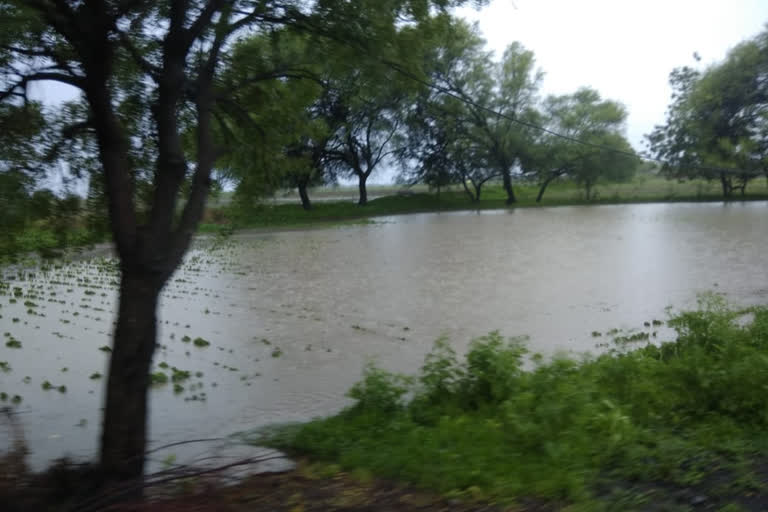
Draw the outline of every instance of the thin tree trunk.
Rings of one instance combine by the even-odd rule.
[[[516,203],[516,198],[514,192],[511,181],[511,177],[508,170],[503,173],[503,187],[507,194],[507,198],[506,202],[508,205]]]
[[[731,189],[732,189],[730,180],[725,173],[721,173],[720,178],[722,189],[723,197],[729,197],[731,193]]]
[[[299,178],[298,185],[298,190],[300,197],[303,209],[309,211],[312,207],[307,188],[307,181]]]
[[[468,181],[466,179],[462,179],[462,184],[466,193],[469,198],[471,202],[475,202],[475,198],[472,192],[467,185],[466,181]]]
[[[147,392],[149,384],[149,372],[156,341],[156,311],[158,300],[164,281],[151,274],[143,274],[124,267],[121,279],[117,325],[114,332],[113,351],[111,355],[101,442],[101,471],[105,479],[111,481],[140,481],[143,475],[148,412],[147,403]]]
[[[359,198],[358,205],[363,206],[367,205],[368,200],[367,195],[367,190],[366,186],[367,176],[362,173],[358,174],[359,182]]]
[[[555,178],[553,177],[549,177],[551,178],[548,178],[541,184],[536,200],[537,203],[541,202],[542,199],[546,189],[551,181]]]
[[[482,182],[477,185],[474,185],[475,191],[475,202],[479,202],[481,197],[481,189],[483,185],[483,183]]]
[[[585,183],[586,200],[589,201],[591,200],[592,183],[588,181]]]

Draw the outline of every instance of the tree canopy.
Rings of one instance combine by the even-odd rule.
[[[729,196],[737,189],[743,194],[750,179],[768,172],[766,137],[768,117],[768,31],[764,31],[756,37],[737,46],[727,54],[725,60],[701,71],[688,67],[676,68],[669,77],[673,90],[672,101],[667,113],[666,123],[655,128],[648,138],[652,152],[663,161],[662,172],[671,177],[679,179],[701,178],[721,180],[723,196]]]

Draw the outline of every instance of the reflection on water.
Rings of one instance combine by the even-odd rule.
[[[319,230],[244,234],[217,250],[196,249],[165,289],[160,312],[160,344],[154,369],[171,374],[161,363],[191,372],[180,394],[167,384],[151,391],[151,437],[155,445],[186,439],[220,436],[274,422],[294,421],[334,412],[347,403],[343,393],[358,379],[363,364],[373,356],[386,368],[407,372],[417,370],[435,338],[446,333],[460,352],[472,338],[497,329],[506,335],[528,335],[533,351],[594,350],[593,330],[640,327],[645,321],[664,317],[665,306],[691,307],[698,291],[718,290],[738,304],[765,302],[768,292],[765,256],[768,252],[768,204],[676,204],[525,209],[514,211],[412,215],[379,219],[378,224]],[[108,343],[116,297],[114,267],[98,258],[36,272],[34,279],[14,280],[6,269],[7,295],[0,297],[1,330],[8,333],[0,347],[0,361],[7,361],[12,370],[0,373],[0,391],[23,396],[21,411],[35,466],[66,453],[84,457],[96,452],[103,380],[89,377],[105,371],[107,354],[98,348]],[[66,393],[41,389],[44,381],[66,386]],[[210,340],[210,347],[196,347],[184,337]],[[22,342],[21,350],[4,346],[9,336]],[[11,303],[15,286],[23,293]]]

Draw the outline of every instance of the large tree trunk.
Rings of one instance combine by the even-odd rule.
[[[506,192],[507,196],[506,204],[510,205],[515,203],[516,199],[512,185],[511,181],[511,177],[508,171],[503,172],[503,187]]]
[[[306,180],[299,179],[298,184],[298,190],[300,197],[303,209],[309,211],[312,207],[307,188],[308,188],[308,184]]]
[[[363,173],[358,174],[359,182],[359,198],[358,205],[363,206],[367,205],[368,200],[367,193],[366,183],[368,176]]]
[[[117,323],[114,333],[113,351],[111,355],[101,442],[101,469],[103,477],[109,481],[135,481],[139,484],[143,474],[148,412],[147,405],[150,367],[156,343],[156,311],[159,295],[165,280],[151,274],[138,272],[124,265],[121,280]],[[141,494],[141,488],[137,486],[136,494]]]

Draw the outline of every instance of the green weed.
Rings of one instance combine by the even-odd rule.
[[[734,482],[749,476],[750,465],[744,463],[768,443],[768,410],[765,406],[765,391],[768,387],[768,308],[752,308],[746,312],[730,309],[719,297],[703,296],[699,310],[677,314],[668,324],[677,331],[677,341],[626,347],[631,342],[647,342],[647,338],[632,334],[618,337],[614,351],[579,359],[564,356],[526,359],[526,349],[521,339],[505,339],[495,332],[474,341],[461,361],[445,339],[439,339],[416,378],[393,374],[369,363],[362,380],[348,392],[356,403],[335,417],[317,420],[269,436],[268,444],[352,471],[367,471],[379,477],[396,479],[458,497],[511,503],[526,495],[556,502],[588,504],[601,497],[600,488],[630,488],[629,482],[686,486],[702,485],[718,471],[728,471]]]

